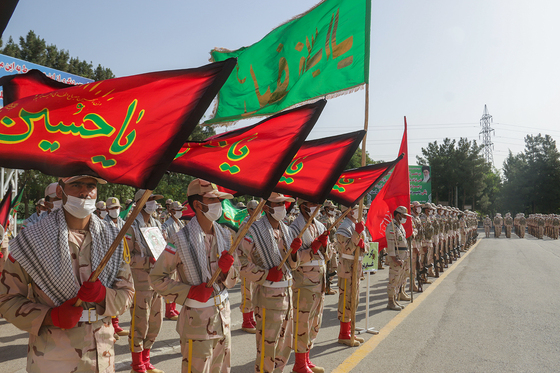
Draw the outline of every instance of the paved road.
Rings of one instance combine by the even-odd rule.
[[[366,344],[359,348],[349,348],[337,344],[338,324],[336,313],[338,296],[327,296],[322,329],[311,355],[313,362],[333,372],[560,372],[560,322],[559,318],[560,292],[560,241],[537,240],[528,235],[522,241],[513,235],[511,239],[484,239],[448,270],[439,281],[427,286],[424,295],[415,294],[415,301],[400,312],[386,310],[386,287],[388,270],[382,270],[370,277],[370,301],[369,326],[375,325],[382,333],[376,337],[366,333]],[[245,373],[253,371],[255,344],[254,336],[241,332],[240,294],[238,285],[231,293],[233,333],[232,373]],[[25,371],[27,335],[0,319],[0,370],[5,373]],[[181,356],[174,322],[164,320],[164,325],[153,350],[153,361],[157,367],[168,372],[179,372]],[[129,372],[130,357],[126,338],[121,338],[116,344],[117,372]],[[358,326],[365,327],[365,280],[362,284],[362,296],[358,313]],[[129,327],[130,316],[126,314],[121,317],[121,325]],[[293,353],[289,366],[293,364]]]

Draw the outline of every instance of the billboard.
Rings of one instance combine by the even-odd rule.
[[[68,84],[77,85],[93,82],[93,80],[47,67],[32,63],[22,60],[1,54],[0,55],[0,78],[7,75],[20,74],[28,73],[27,72],[32,69],[36,69],[42,71],[47,76],[54,80]],[[0,107],[3,107],[3,91],[0,86]]]
[[[409,165],[410,194],[411,198],[411,202],[416,201],[421,203],[432,202],[431,187],[431,170],[429,166],[417,165]],[[392,173],[391,171],[374,187],[367,197],[367,203],[370,203],[385,184]]]

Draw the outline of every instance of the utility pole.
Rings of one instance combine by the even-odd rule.
[[[493,144],[491,140],[491,134],[494,133],[494,129],[490,127],[493,121],[492,117],[489,113],[486,104],[485,105],[483,115],[480,121],[480,125],[482,128],[479,134],[479,138],[482,134],[482,142],[485,161],[493,165],[493,154],[492,152],[493,148]]]

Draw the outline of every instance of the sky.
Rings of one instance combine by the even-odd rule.
[[[485,104],[493,118],[493,154],[495,167],[500,170],[510,150],[514,155],[524,150],[524,137],[528,134],[549,134],[555,139],[560,138],[560,42],[559,2],[548,0],[478,0],[460,1],[438,0],[372,0],[369,117],[366,149],[372,159],[389,161],[396,158],[403,131],[403,117],[408,121],[409,164],[417,164],[416,157],[430,142],[465,137],[480,143],[480,122]],[[71,56],[110,68],[117,77],[155,71],[195,67],[207,64],[210,50],[215,47],[235,49],[255,43],[277,26],[314,6],[317,0],[238,0],[234,1],[218,0],[192,1],[98,0],[94,2],[63,0],[21,0],[4,33],[3,42],[10,36],[17,40],[32,30],[48,43],[69,51]],[[364,128],[365,94],[361,91],[330,100],[309,138],[314,139],[358,130]],[[257,120],[244,120],[232,128],[249,125]]]

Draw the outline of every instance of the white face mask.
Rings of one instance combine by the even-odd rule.
[[[115,219],[119,216],[120,210],[120,208],[116,208],[118,209],[113,209],[108,211],[109,216],[114,219]]]
[[[100,218],[103,219],[107,216],[107,211],[100,211]]]
[[[416,211],[417,211],[418,214],[420,214],[422,210],[422,208],[421,207],[417,207]]]
[[[157,202],[154,200],[150,201],[147,201],[144,208],[147,213],[149,214],[153,214],[157,209]]]
[[[279,222],[283,220],[285,217],[287,213],[285,206],[279,206],[273,208],[274,212],[271,215],[275,220]]]
[[[353,210],[351,214],[352,218],[356,220],[358,219],[359,215],[359,211],[357,210]]]
[[[335,215],[335,211],[332,211],[332,210],[328,212],[328,215],[333,216]]]
[[[67,196],[67,200],[65,204],[63,204],[63,208],[75,217],[79,219],[83,219],[92,214],[96,209],[96,200],[88,198],[84,199],[66,195],[63,189],[63,193]]]
[[[62,206],[62,200],[59,200],[51,202],[53,203],[53,208],[50,210],[53,211],[60,209]]]
[[[209,207],[208,208],[208,211],[203,213],[206,218],[211,221],[215,221],[219,219],[221,217],[222,213],[222,207],[220,202],[216,202],[205,206]]]
[[[174,216],[176,219],[180,219],[182,216],[183,212],[181,211],[174,211]]]
[[[406,223],[407,219],[408,218],[401,218],[400,221],[401,225],[402,224]]]
[[[309,212],[309,216],[312,216],[315,211],[318,207],[319,206],[314,206],[316,207],[309,207],[310,211]]]

